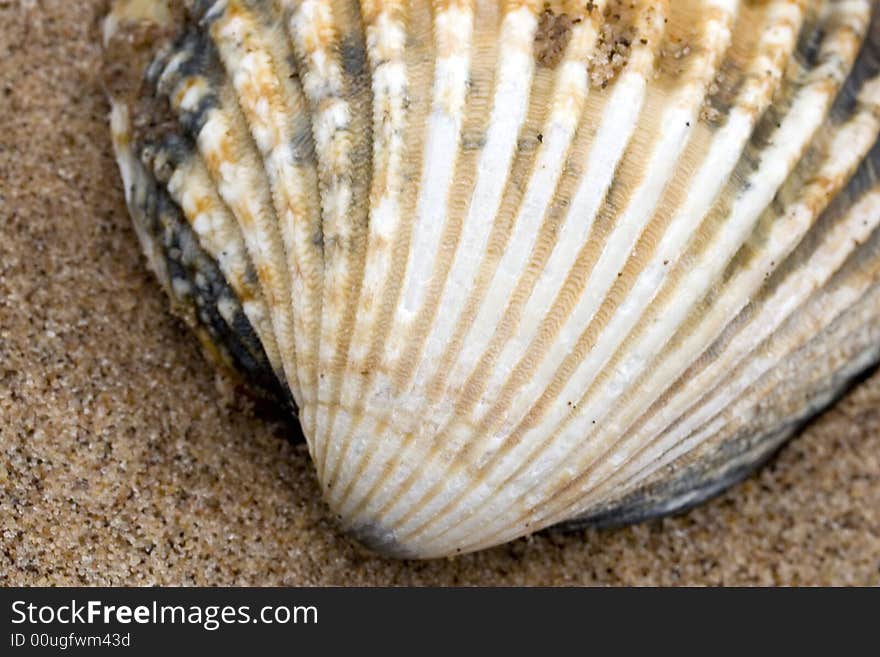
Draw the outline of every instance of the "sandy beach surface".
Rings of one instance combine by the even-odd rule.
[[[371,585],[880,584],[880,374],[869,378],[792,442],[760,473],[716,499],[684,515],[624,529],[563,534],[547,532],[482,553],[432,562],[399,562],[374,557],[348,540],[337,528],[322,503],[305,447],[286,441],[290,426],[247,407],[212,370],[184,325],[169,314],[167,302],[145,266],[125,209],[106,127],[107,106],[99,82],[98,16],[104,2],[84,0],[0,0],[0,585],[92,584]]]

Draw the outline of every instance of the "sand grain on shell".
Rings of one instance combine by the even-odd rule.
[[[386,561],[364,553],[341,536],[323,507],[306,451],[285,441],[286,426],[241,410],[218,390],[211,367],[202,360],[195,341],[167,311],[167,303],[145,267],[127,218],[105,124],[107,110],[100,87],[96,19],[103,2],[82,0],[0,0],[0,189],[0,584],[880,584],[880,375],[868,380],[788,447],[770,467],[718,499],[683,516],[622,530],[562,535],[547,533],[464,558],[424,563]]]

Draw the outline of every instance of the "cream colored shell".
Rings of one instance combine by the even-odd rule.
[[[877,356],[880,190],[875,173],[880,116],[880,20],[872,20],[871,0],[715,0],[548,2],[521,0],[220,0],[208,1],[118,0],[105,24],[114,141],[129,204],[151,264],[212,350],[248,376],[265,370],[293,397],[328,505],[344,524],[374,548],[399,556],[436,557],[486,548],[572,518],[621,521],[679,509],[738,479]]]

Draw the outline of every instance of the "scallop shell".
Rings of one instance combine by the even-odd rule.
[[[869,0],[595,0],[588,2],[520,0],[117,0],[105,23],[106,70],[113,138],[129,208],[150,265],[213,357],[298,414],[327,502],[343,524],[372,548],[401,557],[437,557],[486,548],[555,524],[618,524],[679,510],[710,496],[748,473],[880,356],[880,190],[875,168],[880,160],[880,23]]]

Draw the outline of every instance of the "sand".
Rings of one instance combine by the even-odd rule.
[[[168,304],[145,266],[127,216],[105,126],[107,108],[98,79],[97,15],[103,2],[83,0],[0,0],[0,584],[396,585],[723,584],[880,584],[880,374],[868,379],[785,448],[766,469],[720,497],[684,515],[624,529],[563,535],[549,531],[482,553],[433,562],[397,562],[369,555],[338,531],[322,503],[305,447],[289,443],[290,426],[246,407],[202,357],[195,339],[168,311]]]

